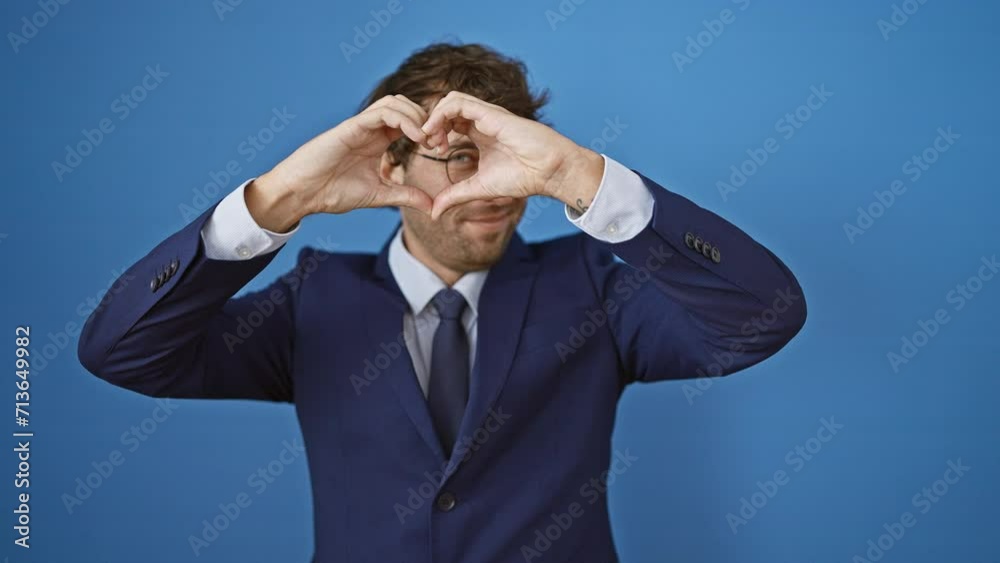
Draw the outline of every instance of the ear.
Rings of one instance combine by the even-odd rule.
[[[403,164],[395,164],[391,161],[388,151],[382,154],[379,166],[379,176],[382,181],[400,185],[405,185],[405,170]]]

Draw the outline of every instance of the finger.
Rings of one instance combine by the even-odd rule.
[[[502,106],[493,104],[467,93],[455,90],[451,90],[443,99],[450,99],[459,98],[482,105],[495,110],[508,111]]]
[[[417,121],[422,124],[426,121],[429,115],[426,109],[415,102],[414,102],[402,94],[398,94],[393,97],[405,107],[412,108],[416,115]]]
[[[383,107],[392,107],[398,100],[396,96],[392,95],[385,95],[374,102],[359,113],[363,113],[371,111],[376,110]]]
[[[433,199],[433,206],[431,212],[431,218],[435,220],[452,207],[471,201],[483,199],[491,199],[499,195],[489,193],[475,176],[452,185],[439,192]]]
[[[453,130],[462,135],[469,135],[478,145],[487,138],[476,129],[472,120],[461,117],[450,119],[444,119],[436,132],[430,134],[431,143],[435,143],[442,153],[451,147],[447,136]],[[468,94],[458,91],[451,91],[432,108],[431,114],[440,107],[453,103],[455,99],[465,100],[470,103],[477,104],[485,109],[500,113],[511,113],[500,106],[489,103]],[[427,132],[426,122],[424,132]]]
[[[465,134],[456,125],[453,121],[448,120],[444,120],[437,130],[429,135],[431,142],[435,143],[439,150],[438,152],[446,152],[450,147],[450,143],[448,137],[450,132],[454,130],[461,134]],[[439,100],[431,112],[439,105],[446,100],[450,100],[459,97],[463,97],[468,96],[461,92],[452,90],[446,96]]]
[[[427,111],[422,107],[401,94],[384,96],[367,108],[366,111],[373,110],[383,107],[387,107],[401,112],[407,115],[416,123],[421,125],[426,122],[428,115]],[[433,145],[428,141],[432,140],[429,138],[422,144],[428,149],[432,149]],[[393,135],[393,141],[400,135]]]
[[[408,115],[387,105],[364,111],[356,117],[360,126],[372,130],[386,126],[400,130],[410,139],[420,145],[426,142],[427,136],[420,128],[419,124]]]
[[[418,210],[426,214],[430,214],[433,206],[433,201],[427,193],[415,187],[385,182],[384,181],[382,189],[378,190],[375,197],[368,207],[406,207]]]
[[[455,123],[463,120],[467,121],[476,122],[487,118],[490,110],[482,105],[456,97],[443,99],[431,112],[422,129],[425,133],[436,134],[454,129]]]
[[[387,102],[386,106],[397,110],[407,115],[416,123],[422,126],[428,118],[428,114],[425,109],[402,95],[396,95],[391,97],[392,99]],[[423,144],[425,148],[430,149],[434,148],[431,144],[432,139],[428,136],[427,140]]]
[[[440,148],[442,152],[447,152],[451,145],[449,138],[449,134],[453,131],[461,135],[467,135],[473,142],[477,142],[477,139],[489,139],[476,130],[473,122],[464,118],[459,117],[451,120],[445,120],[437,132],[430,134],[429,137],[439,144],[435,145]],[[482,146],[480,142],[476,144]]]
[[[383,106],[387,104],[393,96],[387,95],[380,98],[361,111],[363,112],[378,108]]]
[[[476,145],[482,149],[497,142],[497,139],[484,134],[478,130],[475,123],[462,117],[460,117],[450,120],[445,120],[437,132],[429,134],[429,143],[435,144],[435,149],[440,154],[445,153],[450,149],[452,140],[448,137],[452,131],[461,136],[466,136]]]
[[[496,106],[490,106],[481,101],[458,96],[444,98],[434,109],[422,129],[425,133],[436,134],[438,130],[448,127],[453,127],[452,123],[459,118],[471,121],[478,131],[493,138],[499,134],[503,115],[501,109]]]
[[[387,106],[378,110],[379,116],[384,124],[390,127],[401,130],[407,137],[418,144],[422,144],[426,143],[427,136],[420,129],[419,123],[403,112]]]
[[[391,96],[382,107],[388,108],[402,113],[407,116],[416,123],[421,125],[426,121],[427,115],[424,111],[394,96]]]

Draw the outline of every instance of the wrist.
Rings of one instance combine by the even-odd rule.
[[[582,213],[588,208],[596,195],[604,174],[604,157],[600,154],[584,147],[577,146],[575,150],[563,160],[546,189],[545,194],[558,200]]]
[[[244,196],[247,207],[253,219],[261,228],[277,233],[286,233],[295,228],[301,219],[308,214],[305,210],[301,199],[293,189],[269,173],[265,173],[248,184],[244,190]]]

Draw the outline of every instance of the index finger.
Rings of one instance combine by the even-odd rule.
[[[426,123],[422,126],[422,131],[430,136],[443,127],[446,122],[461,118],[472,121],[477,130],[490,137],[495,137],[501,130],[498,118],[500,114],[499,110],[480,101],[456,96],[443,98],[432,111]]]

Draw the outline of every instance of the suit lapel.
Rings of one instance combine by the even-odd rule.
[[[440,462],[447,459],[433,426],[426,400],[413,367],[412,356],[400,335],[403,330],[403,318],[409,307],[388,265],[388,250],[393,237],[391,235],[376,258],[374,284],[364,284],[362,297],[369,335],[371,342],[403,342],[403,352],[397,360],[391,362],[385,373],[401,404],[422,438]]]
[[[490,269],[479,297],[477,328],[477,347],[470,384],[470,397],[461,425],[459,435],[468,437],[485,422],[507,379],[519,339],[538,265],[531,249],[515,232],[501,260]],[[388,265],[388,251],[395,229],[376,257],[373,284],[363,284],[364,309],[369,336],[373,342],[395,342],[403,328],[403,317],[409,307]],[[407,349],[405,361],[392,361],[385,373],[405,410],[423,439],[442,462],[452,457],[453,452],[445,453],[435,433],[426,400],[419,384]],[[446,478],[457,469],[459,459],[453,459],[448,465]]]
[[[499,262],[492,267],[484,283],[478,304],[477,343],[470,390],[470,398],[459,430],[460,444],[463,437],[468,438],[484,423],[506,382],[520,335],[538,265],[533,259],[533,252],[515,232],[504,255]],[[450,461],[447,472],[450,476],[457,468],[461,455],[457,455]],[[464,448],[456,447],[455,454]]]

